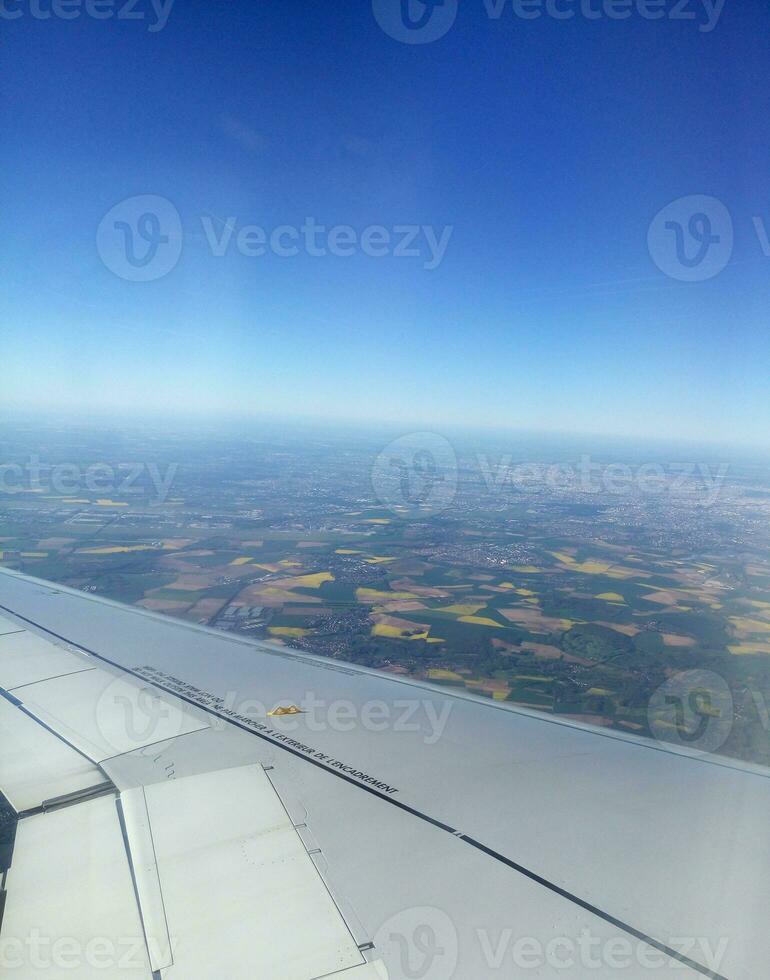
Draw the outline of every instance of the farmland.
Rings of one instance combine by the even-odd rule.
[[[763,469],[735,464],[712,501],[696,483],[645,495],[632,485],[624,493],[545,481],[505,488],[484,478],[479,448],[496,460],[508,446],[458,442],[459,489],[449,505],[434,513],[404,514],[407,508],[372,489],[372,470],[383,441],[345,435],[222,435],[126,436],[105,457],[103,440],[88,430],[53,433],[5,431],[5,459],[20,460],[30,444],[47,446],[50,458],[71,460],[85,472],[94,463],[146,474],[121,491],[119,480],[106,491],[79,485],[61,492],[43,483],[0,494],[0,564],[158,613],[465,691],[473,695],[640,735],[649,735],[648,707],[652,693],[679,670],[706,669],[727,680],[736,706],[736,721],[723,752],[754,761],[770,762],[761,707],[770,697],[770,502]],[[149,475],[179,461],[165,496]],[[537,446],[519,452],[552,452],[563,468],[569,450]],[[630,462],[648,458],[637,448]]]

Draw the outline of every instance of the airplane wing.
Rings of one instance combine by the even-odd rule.
[[[10,978],[123,978],[141,980],[454,978],[591,976],[762,977],[770,960],[770,938],[763,920],[770,903],[769,846],[770,780],[765,770],[517,709],[513,706],[198,627],[3,570],[0,579],[0,788],[13,813],[0,828],[0,970]]]

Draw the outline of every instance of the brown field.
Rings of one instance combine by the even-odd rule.
[[[665,645],[669,647],[690,647],[695,646],[696,642],[694,638],[688,636],[668,633],[661,634]]]
[[[391,587],[393,591],[404,592],[409,592],[425,598],[448,598],[452,594],[448,590],[437,588],[417,585],[408,578],[402,578],[391,583]]]
[[[669,590],[661,590],[656,592],[651,593],[641,596],[642,599],[659,604],[669,606],[676,606],[684,597],[683,593],[679,591]]]
[[[137,602],[137,605],[149,610],[160,612],[167,612],[172,613],[186,611],[190,604],[176,601],[146,598]]]
[[[596,726],[607,727],[611,727],[613,723],[612,718],[606,718],[602,715],[582,714],[566,714],[558,716],[561,718],[571,719],[579,722]]]
[[[607,621],[597,621],[596,625],[602,626],[631,637],[635,636],[640,632],[640,628],[633,625],[620,624]]]
[[[417,600],[397,600],[392,602],[384,602],[381,608],[389,612],[409,612],[423,610],[427,608],[424,603]]]
[[[558,659],[562,657],[563,653],[558,647],[547,644],[542,644],[529,641],[524,641],[521,645],[522,649],[534,652],[539,657],[547,659]]]
[[[570,620],[544,616],[540,610],[535,608],[518,608],[500,609],[499,612],[509,621],[523,625],[535,631],[539,630],[550,633],[557,632],[562,632],[572,625]]]
[[[162,587],[165,589],[171,589],[181,591],[199,591],[207,588],[214,584],[215,576],[211,575],[203,574],[197,576],[191,575],[181,576],[169,585]]]
[[[188,610],[188,615],[203,619],[209,620],[219,612],[225,604],[225,600],[218,598],[203,598]]]
[[[520,653],[520,648],[516,645],[511,643],[497,638],[492,638],[491,641],[493,647],[503,653]]]

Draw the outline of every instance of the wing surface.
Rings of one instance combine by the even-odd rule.
[[[762,919],[770,900],[766,815],[770,810],[770,780],[763,770],[569,723],[271,645],[253,643],[3,571],[0,584],[0,788],[19,817],[5,889],[0,948],[9,977],[73,976],[72,968],[49,962],[57,940],[84,962],[78,977],[214,978],[427,977],[431,980],[504,976],[656,976],[753,978],[764,975],[770,944]],[[45,970],[30,960],[31,936],[49,943]],[[103,939],[105,965],[94,966],[85,954]],[[119,940],[132,946],[132,958],[117,966]]]

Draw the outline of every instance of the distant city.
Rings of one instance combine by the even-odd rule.
[[[655,723],[655,692],[679,671],[703,669],[729,687],[735,719],[720,752],[752,762],[769,763],[766,708],[770,690],[770,472],[767,461],[723,458],[715,451],[503,436],[453,439],[424,432],[407,437],[273,428],[223,434],[21,424],[0,429],[0,560],[1,566],[197,624],[462,690],[480,697],[646,737]],[[706,683],[693,710],[718,713],[720,692]]]

